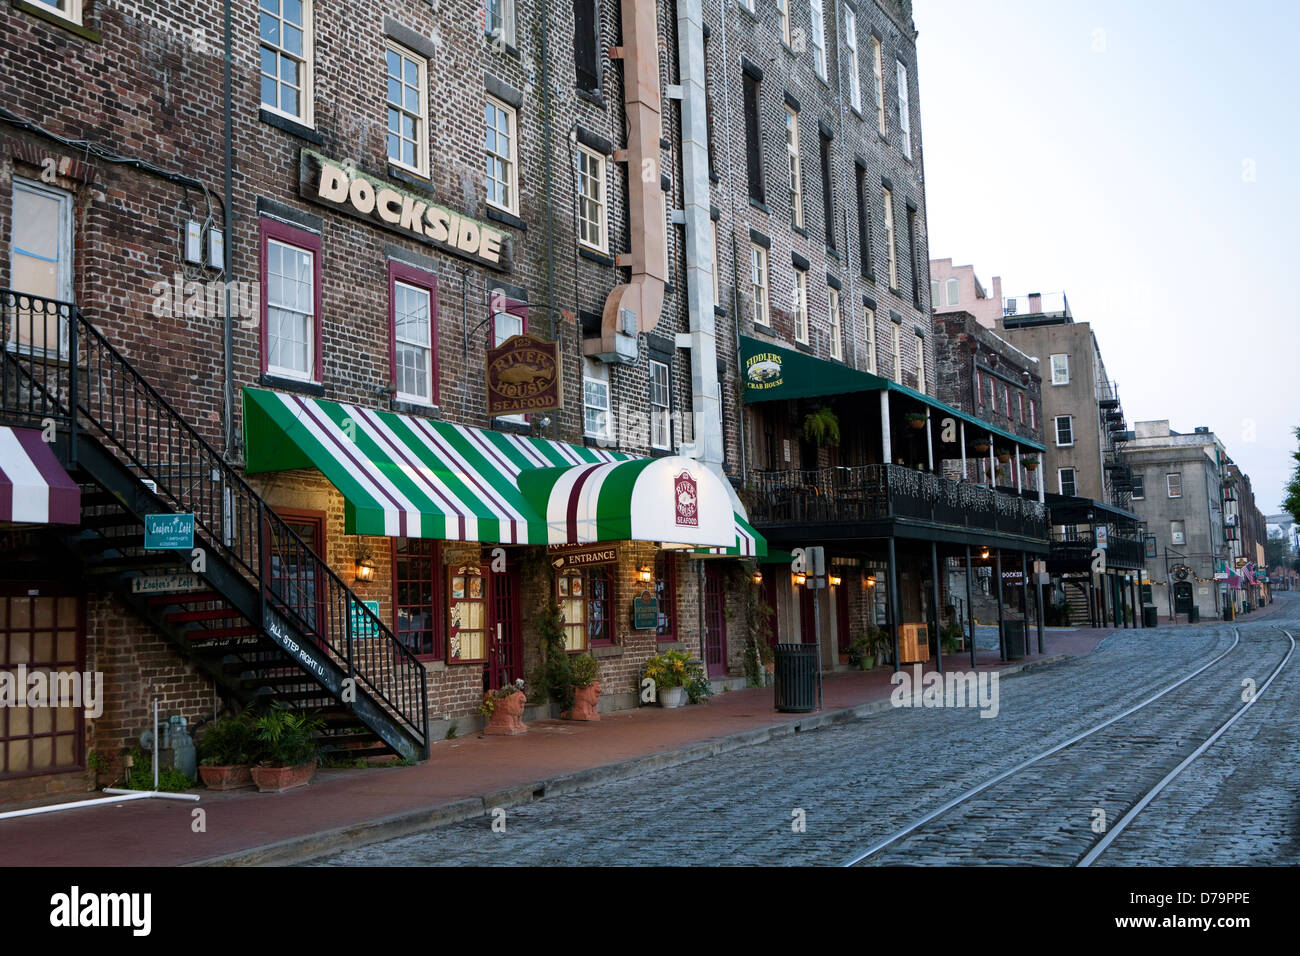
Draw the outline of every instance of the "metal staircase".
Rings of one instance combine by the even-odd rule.
[[[325,720],[324,748],[351,757],[394,753],[411,760],[428,755],[427,678],[423,665],[213,448],[71,304],[0,289],[0,342],[5,343],[0,364],[0,423],[40,428],[55,425],[55,453],[82,490],[82,523],[62,539],[70,561],[92,588],[109,590],[160,633],[239,706],[281,701],[297,709],[318,711]],[[194,550],[145,551],[144,516],[167,513],[194,514]]]

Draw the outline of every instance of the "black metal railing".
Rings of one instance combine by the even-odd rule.
[[[799,525],[865,521],[900,518],[919,519],[956,527],[1045,539],[1048,533],[1046,506],[1031,499],[894,465],[870,465],[752,473],[755,506],[750,517],[758,525]]]
[[[1090,528],[1074,529],[1067,528],[1053,528],[1050,535],[1050,554],[1054,560],[1089,564],[1097,545],[1096,531]],[[1144,542],[1140,536],[1123,533],[1110,528],[1107,535],[1106,560],[1108,565],[1130,569],[1144,567],[1145,555]]]
[[[235,470],[72,305],[0,288],[0,342],[4,343],[4,361],[0,365],[0,414],[4,420],[38,426],[52,419],[74,434],[78,428],[95,437],[141,478],[155,482],[157,495],[177,511],[195,515],[196,541],[232,563],[258,590],[263,609],[272,608],[324,652],[423,745],[427,745],[427,673],[414,655],[284,520],[280,519]]]

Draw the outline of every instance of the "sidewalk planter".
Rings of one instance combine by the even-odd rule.
[[[488,723],[483,732],[488,735],[517,735],[527,733],[527,728],[522,719],[527,694],[519,689],[507,696],[497,698],[488,719]]]
[[[252,786],[254,782],[251,772],[251,766],[245,765],[208,766],[200,765],[199,774],[202,781],[208,790],[221,791],[234,790]]]
[[[686,694],[685,687],[679,687],[663,688],[657,690],[657,701],[661,707],[668,708],[675,708],[683,706]]]
[[[252,767],[251,772],[252,782],[256,783],[260,793],[277,793],[304,786],[310,783],[316,770],[315,762],[285,767]]]
[[[587,686],[574,688],[574,700],[573,707],[563,715],[567,719],[579,721],[599,721],[600,717],[597,711],[597,704],[601,689],[600,681],[596,681]]]

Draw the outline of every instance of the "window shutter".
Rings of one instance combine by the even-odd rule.
[[[597,0],[574,0],[574,37],[576,84],[579,89],[592,92],[598,91],[600,86],[599,23],[599,9]]]
[[[759,88],[758,82],[751,77],[746,77],[744,83],[744,101],[747,168],[750,198],[760,202],[765,202],[765,195],[762,172],[758,107]]]

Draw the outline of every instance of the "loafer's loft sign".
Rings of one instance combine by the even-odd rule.
[[[397,233],[418,239],[464,258],[504,271],[501,259],[504,233],[486,224],[454,212],[415,194],[368,175],[348,164],[340,163],[305,148],[300,153],[300,196]]]

